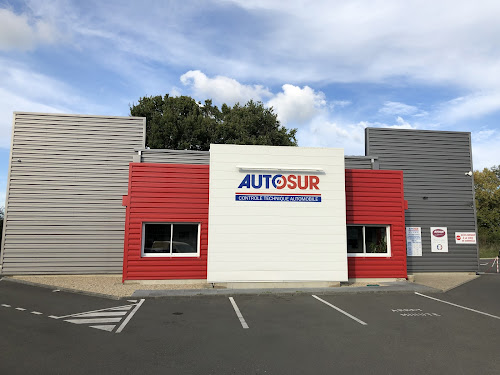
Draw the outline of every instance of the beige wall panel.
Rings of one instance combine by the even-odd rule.
[[[145,144],[145,118],[55,114],[25,113],[18,112],[14,115],[4,231],[2,242],[3,248],[0,260],[1,274],[86,273],[120,273],[122,265],[125,212],[121,199],[128,191],[128,168],[136,149],[143,149]]]

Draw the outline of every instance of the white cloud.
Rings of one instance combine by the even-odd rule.
[[[398,102],[386,101],[381,109],[379,109],[379,113],[385,114],[388,115],[410,115],[414,114],[419,111],[417,107]]]
[[[270,97],[272,94],[268,89],[261,85],[245,85],[240,83],[234,79],[223,76],[217,76],[213,78],[209,78],[199,70],[185,72],[180,78],[180,82],[192,89],[194,95],[198,98],[212,99],[217,102],[231,105],[237,102],[244,104],[250,100],[261,101],[265,98]]]
[[[278,115],[278,119],[285,125],[289,123],[296,124],[303,124],[309,121],[316,116],[319,112],[326,104],[325,95],[321,92],[316,92],[308,86],[302,88],[289,84],[282,85],[283,92],[280,92],[268,101],[267,106],[272,106]]]
[[[475,118],[495,112],[500,111],[500,91],[494,91],[492,92],[482,92],[456,98],[443,104],[440,109],[438,116],[442,121],[452,123],[465,119]]]
[[[378,127],[400,129],[413,129],[417,128],[400,117],[397,117],[394,124],[377,122],[363,121],[352,123],[330,117],[326,117],[322,115],[315,118],[308,124],[299,128],[298,135],[299,146],[318,147],[339,147],[344,148],[346,155],[364,155],[364,145],[365,139],[364,132],[366,127]]]
[[[348,100],[335,100],[331,102],[330,101],[330,105],[332,109],[339,107],[339,108],[343,108],[348,106],[352,104],[352,102]]]
[[[85,2],[46,0],[42,2],[28,2],[35,16],[55,24],[58,30],[71,37],[74,46],[99,55],[100,62],[133,77],[137,69],[146,69],[155,64],[168,64],[179,69],[199,69],[212,75],[219,74],[234,77],[241,82],[265,82],[270,85],[286,82],[296,85],[343,82],[354,83],[397,81],[465,87],[472,90],[500,88],[500,61],[497,41],[500,37],[500,25],[496,15],[500,13],[500,2],[492,0],[481,1],[481,6],[467,0],[443,0],[435,2],[388,0],[381,1],[353,0],[348,2],[316,1],[305,4],[303,0],[289,0],[284,7],[281,1],[224,0],[205,2],[180,2],[173,6],[168,2],[147,6],[134,2],[89,0]],[[222,20],[232,21],[209,22],[205,18],[208,11],[219,14]],[[130,19],[147,19],[140,27],[130,28]]]
[[[257,72],[261,78],[265,68],[268,74],[286,81],[299,82],[303,79],[331,82],[380,82],[390,79],[429,83],[461,85],[469,88],[500,87],[500,77],[497,73],[500,69],[499,51],[497,41],[500,35],[500,25],[495,18],[500,12],[500,2],[492,0],[481,1],[480,5],[466,0],[443,0],[435,2],[388,0],[381,1],[355,0],[347,2],[317,1],[305,5],[303,0],[289,0],[285,8],[280,1],[236,0],[232,2],[251,14],[280,20],[264,34],[257,47],[262,49],[272,45],[273,51],[256,50],[255,55],[260,57],[268,56]],[[270,61],[275,62],[286,55],[286,63],[269,70]]]
[[[251,99],[255,101],[262,101],[266,98],[270,98],[265,105],[273,108],[279,119],[284,125],[288,124],[299,125],[307,123],[317,116],[324,110],[326,110],[326,101],[324,93],[316,91],[308,86],[301,87],[288,84],[282,85],[282,92],[275,94],[268,89],[261,85],[246,85],[241,83],[234,79],[223,76],[209,77],[202,72],[198,70],[196,71],[188,71],[180,77],[180,81],[193,92],[197,100],[212,99],[218,103],[225,103],[231,105],[237,102],[244,104]],[[347,101],[336,102],[339,107],[349,105]]]
[[[63,108],[59,108],[34,101],[25,98],[8,91],[0,88],[0,148],[10,148],[11,138],[11,133],[13,114],[14,111],[23,111],[49,113],[56,113],[67,112],[67,110]]]
[[[471,133],[472,142],[473,160],[474,170],[481,170],[484,168],[489,168],[495,166],[500,165],[500,159],[498,150],[500,149],[500,133],[498,130],[486,129],[485,129]]]
[[[32,70],[29,66],[18,64],[11,60],[0,58],[0,77],[2,77],[2,87],[0,87],[0,148],[10,148],[11,127],[13,112],[17,111],[55,113],[77,113],[108,114],[110,109],[101,104],[90,103],[88,99],[84,98],[73,88],[58,80]]]
[[[39,44],[52,43],[58,38],[55,30],[52,25],[45,21],[37,19],[31,19],[25,14],[18,15],[8,9],[0,9],[0,50],[12,50],[16,49],[23,50],[28,50],[33,48]]]

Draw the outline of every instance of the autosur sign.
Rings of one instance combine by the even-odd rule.
[[[448,243],[447,228],[445,227],[432,227],[430,228],[431,236],[431,251],[434,252],[448,252]]]
[[[319,176],[315,175],[275,174],[247,174],[242,180],[238,187],[238,191],[235,194],[235,201],[266,201],[289,202],[321,202],[321,194],[319,186],[320,180]]]

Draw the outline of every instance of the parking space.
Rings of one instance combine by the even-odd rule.
[[[213,373],[276,373],[299,374],[364,373],[383,374],[394,373],[417,374],[469,373],[496,374],[500,361],[497,353],[500,342],[499,319],[412,293],[387,293],[311,294],[300,293],[293,295],[244,295],[220,296],[176,297],[145,300],[122,333],[116,335],[79,325],[51,319],[39,320],[38,316],[23,316],[27,311],[0,310],[0,319],[6,323],[0,342],[0,348],[8,354],[0,369],[14,369],[16,360],[22,360],[37,368],[33,362],[47,355],[82,365],[84,358],[93,358],[92,368],[97,371],[103,368],[109,373],[125,373],[131,369],[148,373],[163,372],[200,374]],[[0,286],[0,298],[15,300],[15,304],[47,308],[59,303],[57,313],[61,315],[93,310],[114,308],[129,302],[108,300],[88,296],[54,293],[50,290],[10,284]],[[447,293],[426,294],[428,296],[499,316],[498,293],[500,278],[486,275]],[[56,368],[63,372],[72,366],[61,362]],[[89,366],[85,365],[80,373],[88,373]],[[134,358],[141,358],[140,367]],[[25,354],[35,350],[30,357]],[[32,301],[21,299],[32,297]]]

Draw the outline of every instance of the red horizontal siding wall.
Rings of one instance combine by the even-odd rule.
[[[209,165],[168,164],[130,163],[129,170],[129,185],[128,196],[124,196],[124,202],[127,206],[124,251],[123,280],[170,279],[206,279],[207,275],[208,212],[209,206]],[[200,257],[141,257],[142,243],[142,222],[189,222],[200,223]]]
[[[404,212],[405,206],[403,184],[403,171],[363,170],[346,170],[346,218],[347,224],[373,224],[390,225],[391,257],[348,257],[348,272],[349,278],[407,278],[406,257],[405,218]]]

